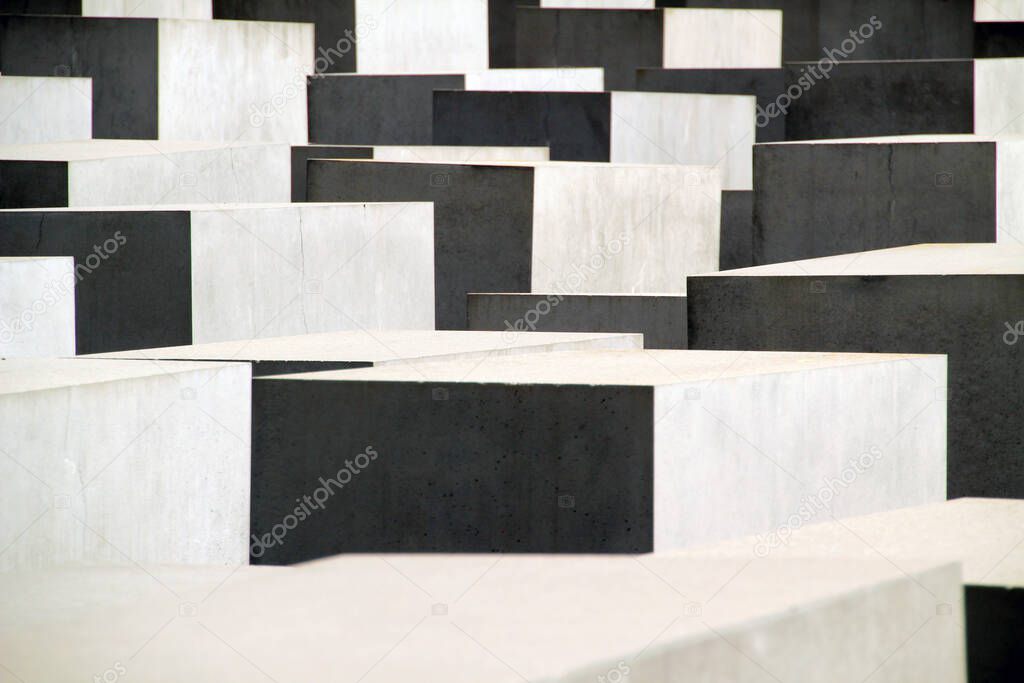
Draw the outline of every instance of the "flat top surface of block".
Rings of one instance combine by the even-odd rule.
[[[700,277],[765,276],[947,275],[1024,274],[1024,245],[994,244],[922,244],[903,247],[840,255],[704,274]]]
[[[415,164],[452,164],[472,166],[499,167],[522,167],[557,168],[591,167],[605,169],[630,168],[651,169],[686,169],[695,173],[714,174],[716,167],[707,165],[691,164],[651,164],[608,162],[530,160],[492,160],[438,161],[425,159],[421,160],[413,159],[399,161],[367,159],[323,159],[322,162],[360,164],[383,164],[392,163]]]
[[[921,134],[919,135],[903,135],[848,138],[785,141],[756,143],[760,145],[823,145],[872,144],[917,143],[922,144],[949,143],[1020,142],[1024,139],[1012,136],[996,138],[991,136],[971,134]]]
[[[20,144],[0,145],[0,160],[52,161],[80,161],[122,157],[146,156],[187,152],[219,150],[264,146],[285,146],[286,143],[191,142],[147,140],[117,140],[98,139],[77,141],[33,144]]]
[[[520,333],[509,341],[504,332],[472,331],[388,331],[351,331],[247,340],[154,349],[135,350],[101,355],[106,358],[141,359],[170,359],[280,361],[365,361],[378,363],[403,359],[433,356],[444,356],[566,344],[574,344],[610,340],[633,341],[639,347],[642,335],[602,333],[552,333],[542,332]]]
[[[138,212],[149,213],[172,212],[206,212],[215,213],[227,211],[233,211],[289,209],[300,210],[310,208],[322,208],[355,207],[371,205],[389,205],[404,206],[410,204],[427,204],[431,202],[303,202],[299,203],[281,202],[268,202],[266,203],[230,203],[162,204],[154,206],[135,205],[85,206],[46,208],[28,208],[0,209],[0,213],[12,213],[21,212],[28,213],[46,211],[71,213],[80,212]]]
[[[857,559],[881,556],[903,567],[949,561],[962,562],[965,583],[1024,587],[1024,500],[963,498],[956,500],[845,519],[841,523],[831,522],[809,524],[792,531],[785,544],[770,549],[770,557],[794,559],[805,557],[844,559]],[[681,552],[683,556],[715,558],[752,556],[756,547],[765,542],[764,537],[749,537]]]
[[[155,364],[146,362],[80,358],[50,359],[25,358],[0,360],[0,395],[20,393],[166,375],[171,373],[224,368],[231,365],[226,363],[189,362]]]
[[[452,361],[417,364],[415,368],[402,365],[338,371],[281,375],[277,379],[421,382],[426,381],[477,383],[645,386],[667,385],[752,375],[783,373],[908,360],[921,357],[915,355],[709,351],[637,350],[633,351],[581,351],[489,357],[483,360]]]

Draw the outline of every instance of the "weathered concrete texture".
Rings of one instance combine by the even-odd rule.
[[[0,144],[26,144],[89,139],[92,135],[92,81],[86,78],[34,77],[1,76],[0,81]]]
[[[123,359],[251,362],[254,376],[263,376],[397,364],[415,367],[419,364],[440,361],[478,359],[495,355],[602,349],[643,349],[643,339],[637,334],[592,333],[582,334],[533,332],[518,334],[512,337],[496,332],[397,330],[353,331],[245,340],[121,352],[100,357]]]
[[[89,141],[28,145],[0,145],[0,208],[21,208],[141,205],[148,206],[193,203],[287,202],[290,198],[290,147],[286,144],[181,143],[117,140],[93,140]]]
[[[663,164],[716,165],[722,170],[723,186],[729,189],[751,189],[750,151],[755,137],[755,97],[741,96],[638,92],[590,93],[568,92],[434,92],[434,143],[442,145],[549,145],[551,160],[578,161],[609,161],[627,164]]]
[[[783,13],[779,11],[726,10],[720,9],[665,9],[664,16],[663,60],[660,65],[666,68],[721,68],[726,69],[749,68],[781,68],[783,25]]]
[[[0,254],[24,256],[69,255],[75,258],[78,281],[75,292],[79,354],[329,330],[399,328],[432,329],[434,311],[431,206],[421,205],[336,206],[302,205],[183,207],[161,210],[0,211]]]
[[[248,365],[186,363],[160,366],[132,361],[65,359],[25,359],[0,361],[4,381],[0,396],[0,447],[8,456],[0,464],[1,507],[0,532],[6,550],[0,558],[1,568],[27,570],[68,563],[167,564],[245,564],[247,555],[245,535],[248,523],[251,377]]]
[[[803,524],[778,529],[776,533],[731,541],[679,554],[687,558],[714,562],[730,558],[769,557],[791,561],[854,561],[881,556],[906,572],[923,563],[955,561],[963,565],[964,591],[934,593],[937,603],[936,617],[940,619],[962,614],[966,617],[968,681],[1015,681],[1024,663],[1019,645],[1024,591],[1024,547],[1019,543],[1024,523],[1024,501],[964,499],[954,501],[848,519],[841,523],[829,522],[825,511],[809,509]],[[922,591],[935,589],[929,585],[921,585]]]
[[[73,15],[81,13],[82,0],[8,0],[0,6],[0,14],[48,14]]]
[[[681,351],[579,351],[280,376],[254,381],[253,534],[258,541],[295,508],[295,499],[316,489],[361,451],[356,473],[342,474],[345,492],[289,533],[286,542],[256,544],[252,560],[265,563],[289,563],[341,552],[423,551],[638,552],[669,549],[769,529],[784,522],[805,496],[879,443],[900,453],[877,461],[832,504],[837,517],[945,499],[945,404],[934,400],[936,381],[944,383],[944,357],[685,352]],[[916,429],[900,429],[912,417]]]
[[[128,17],[137,18],[146,17],[208,20],[213,18],[211,4],[212,0],[81,0],[81,13],[85,16]]]
[[[677,69],[637,68],[636,89],[641,91],[743,95],[754,95],[757,100],[757,142],[785,141],[785,113],[781,112],[775,116],[760,115],[771,103],[775,102],[785,89],[784,69]]]
[[[996,242],[1000,235],[1024,235],[1024,228],[1015,208],[1015,193],[1010,192],[1019,177],[1019,145],[952,136],[932,138],[884,138],[830,142],[758,144],[754,150],[754,173],[758,181],[754,196],[754,264],[764,264],[928,242]]]
[[[722,191],[721,233],[719,265],[718,270],[728,270],[753,266],[753,244],[754,240],[753,217],[753,207],[754,193],[750,191]]]
[[[507,91],[578,91],[583,92],[604,91],[604,71],[600,68],[577,68],[564,67],[551,69],[535,68],[524,69],[508,68],[466,73],[465,89],[470,90]]]
[[[974,17],[975,22],[993,22],[1024,21],[1024,2],[1020,0],[987,0],[975,4]]]
[[[516,7],[521,6],[539,6],[539,0],[488,0],[489,67],[493,69],[502,68],[516,67]]]
[[[948,490],[950,497],[973,496],[1024,498],[1024,436],[1019,389],[1023,379],[1020,302],[1024,296],[1024,250],[1017,245],[927,245],[825,258],[687,278],[690,348],[801,351],[914,352],[949,354],[948,390],[936,379],[937,401],[945,394],[949,407]]]
[[[1024,106],[1024,58],[1010,58],[1008,59],[980,59],[974,61],[974,106],[975,132],[984,135],[1003,137],[1020,136],[1024,131],[1024,121],[1021,116]]]
[[[664,349],[686,349],[686,297],[681,295],[608,295],[563,293],[548,294],[486,293],[468,295],[469,328],[473,330],[500,330],[505,337],[511,340],[517,339],[533,330],[548,332],[620,332],[643,333],[643,348]]]
[[[40,258],[0,257],[0,358],[70,356],[75,354],[75,316],[74,297],[75,281],[73,259],[64,257]]]
[[[1020,22],[1013,21],[1009,22],[988,22],[975,24],[974,41],[974,57],[983,59],[994,58],[1024,57],[1024,25]]]
[[[704,560],[670,557],[392,556],[343,556],[303,567],[181,568],[103,568],[11,574],[0,587],[0,627],[7,634],[1,650],[6,666],[30,680],[71,680],[82,671],[104,671],[116,653],[138,650],[139,633],[156,634],[123,668],[129,677],[136,666],[152,683],[233,683],[251,680],[255,671],[277,680],[326,680],[336,672],[338,642],[346,643],[346,667],[371,683],[414,679],[426,670],[438,679],[455,683],[538,681],[575,683],[628,676],[634,683],[670,683],[689,671],[709,679],[756,683],[766,680],[897,681],[964,683],[962,613],[937,618],[935,600],[922,586],[941,595],[959,590],[960,572],[955,565],[923,566],[904,574],[881,558],[853,561],[763,561],[747,567],[737,559]],[[51,656],[53,642],[66,643],[59,657]],[[256,627],[269,619],[276,628]]]
[[[789,106],[785,121],[787,140],[927,134],[974,133],[974,61],[965,60],[841,62],[833,66],[825,79],[816,63],[800,62],[786,64],[786,84],[797,97],[786,96],[776,106]]]
[[[315,201],[434,201],[435,211],[436,322],[439,329],[466,329],[466,293],[487,291],[526,292],[568,287],[578,292],[682,292],[684,275],[717,268],[720,182],[714,170],[700,167],[546,163],[542,162],[489,164],[348,162],[312,160],[308,164],[308,198]],[[569,192],[575,197],[573,204],[564,200]]]

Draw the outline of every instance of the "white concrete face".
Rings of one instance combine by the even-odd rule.
[[[246,567],[234,572],[205,568],[160,568],[155,578],[131,568],[10,575],[0,585],[0,629],[4,635],[4,666],[28,680],[72,680],[120,666],[126,678],[143,675],[149,683],[250,681],[257,675],[277,681],[337,679],[339,643],[345,643],[345,679],[378,683],[424,679],[452,683],[544,681],[567,683],[628,680],[632,683],[667,683],[684,679],[749,683],[769,681],[903,682],[960,683],[964,682],[962,613],[936,619],[935,598],[922,585],[942,595],[960,589],[957,565],[927,567],[905,574],[878,558],[853,562],[760,562],[748,567],[734,559],[700,561],[669,557],[473,556],[390,555],[386,558],[353,555],[291,568]],[[62,643],[60,656],[53,656],[53,642]]]
[[[193,338],[196,343],[353,329],[434,329],[434,269],[433,206],[429,203],[399,204],[316,204],[269,208],[228,207],[218,210],[192,211]]]
[[[575,92],[604,91],[604,68],[547,68],[523,69],[496,69],[465,74],[465,89],[472,91],[535,91]]]
[[[488,19],[487,4],[478,0],[437,0],[430,2],[419,0],[355,0],[357,26],[355,30],[358,72],[362,74],[408,74],[463,73],[488,69]]]
[[[755,97],[746,96],[628,92],[613,92],[611,108],[611,161],[621,163],[658,164],[714,165],[722,172],[722,188],[728,190],[752,190],[752,150],[755,138]]]
[[[6,258],[0,257],[0,358],[73,356],[75,352],[75,311],[74,290],[75,286],[74,263],[72,257]]]
[[[98,17],[153,18],[212,19],[212,0],[82,0],[82,15]]]
[[[642,292],[685,293],[685,275],[718,268],[721,183],[717,169],[702,167],[664,166],[624,166],[578,163],[549,163],[535,167],[532,291],[555,291],[565,293],[627,293]]]
[[[374,146],[374,161],[409,162],[445,162],[528,161],[547,161],[549,157],[548,147],[485,147],[463,146]]]
[[[0,458],[0,537],[6,550],[0,556],[0,568],[26,570],[68,563],[122,563],[247,564],[250,473],[250,367],[246,364],[191,363],[154,365],[139,361],[33,359],[0,361],[0,448],[7,457]]]
[[[313,73],[314,47],[314,25],[301,23],[228,21],[193,21],[168,19],[159,21],[159,138],[170,140],[255,141],[303,144],[307,141],[306,75]]]
[[[2,76],[0,80],[0,144],[31,144],[70,140],[86,140],[92,137],[92,78],[46,77],[24,77]]]
[[[979,59],[974,61],[975,132],[981,135],[1004,137],[1010,137],[1024,133],[1024,118],[1020,115],[1024,110],[1024,58],[1006,58],[1004,59]]]
[[[1011,246],[1024,245],[1024,190],[1024,140],[1000,140],[997,144],[996,178],[997,182],[997,242],[1002,245]]]
[[[1015,22],[1024,21],[1024,0],[976,0],[975,5],[975,22]]]
[[[655,0],[541,0],[540,6],[544,8],[571,8],[594,9],[651,9],[655,8]]]
[[[664,9],[663,68],[781,68],[783,16],[782,10]]]
[[[752,377],[735,377],[655,389],[655,549],[663,550],[722,540],[750,533],[766,533],[811,514],[822,519],[841,518],[946,499],[946,403],[939,398],[946,378],[945,357],[936,356]],[[720,482],[729,481],[728,495],[707,495]]]

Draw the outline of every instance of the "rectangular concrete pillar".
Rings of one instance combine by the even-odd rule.
[[[129,209],[62,211],[0,211],[0,254],[24,256],[63,255],[75,258],[77,351],[82,354],[332,330],[397,328],[434,329],[432,208],[429,204],[297,205],[264,205],[184,206],[173,210]]]
[[[651,552],[717,540],[781,524],[805,495],[856,465],[855,482],[832,502],[832,511],[838,518],[945,498],[945,403],[936,400],[935,385],[944,383],[944,357],[687,352],[683,351],[581,351],[278,376],[254,381],[253,513],[253,561],[274,564],[297,562],[340,552]],[[275,538],[275,526],[319,486],[332,489],[331,501],[283,539]],[[915,429],[901,429],[913,417]]]
[[[0,257],[0,358],[73,356],[75,352],[75,279],[73,259],[68,257]]]
[[[717,269],[720,183],[716,171],[703,167],[663,166],[538,162],[475,164],[313,160],[308,163],[308,198],[313,201],[434,201],[436,322],[439,329],[466,329],[466,295],[470,292],[522,292],[567,289],[581,293],[682,292],[684,274]]]
[[[1021,451],[1024,435],[1018,388],[1024,378],[1021,337],[1024,333],[1020,303],[1024,294],[1024,250],[1017,245],[918,245],[914,246],[773,265],[688,278],[689,347],[701,349],[750,349],[780,351],[885,352],[948,354],[949,364],[948,386],[936,379],[937,400],[948,402],[949,420],[948,490],[950,497],[971,496],[1024,498],[1024,461]]]
[[[33,77],[1,76],[0,81],[0,144],[29,144],[73,140],[84,140],[92,137],[92,80],[87,78]]]
[[[245,564],[250,472],[250,372],[246,364],[187,363],[155,365],[131,361],[67,359],[0,360],[4,380],[0,394],[0,447],[6,456],[0,463],[3,509],[0,531],[5,550],[0,557],[2,570],[33,570],[61,564]]]

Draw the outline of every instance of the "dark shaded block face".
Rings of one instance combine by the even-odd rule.
[[[184,212],[0,212],[0,256],[73,256],[75,264],[76,350],[78,354],[100,353],[143,348],[190,344],[192,340],[190,217]]]
[[[527,167],[476,166],[452,164],[337,162],[313,160],[308,163],[308,201],[349,202],[434,202],[435,318],[437,329],[457,330],[466,328],[466,294],[472,291],[529,291],[531,283],[534,169]]]
[[[649,387],[623,387],[256,380],[253,395],[252,527],[254,564],[287,564],[344,552],[650,552],[653,546],[653,390]],[[305,497],[323,502],[294,528],[287,529]],[[346,459],[353,464],[345,475]]]
[[[948,497],[1024,498],[1024,402],[1019,391],[1024,378],[1024,343],[1008,344],[1003,335],[1021,318],[1021,303],[1024,299],[1024,275],[861,276],[795,277],[748,276],[688,278],[689,345],[691,349],[948,354]]]
[[[722,191],[721,223],[720,232],[720,259],[719,270],[728,270],[753,266],[753,207],[754,195],[753,191]]]
[[[432,145],[433,105],[433,94],[436,89],[462,90],[466,81],[462,75],[416,76],[360,76],[314,77],[308,79],[309,137],[311,142],[329,144],[374,145]]]
[[[966,585],[964,589],[966,619],[968,680],[972,683],[992,683],[1023,680],[1024,676],[1024,650],[1021,646],[1021,635],[1024,631],[1024,588],[971,585]]]
[[[93,138],[157,139],[158,135],[157,21],[150,19],[112,19],[57,16],[0,16],[0,72],[8,75],[93,77]]]
[[[535,92],[463,92],[437,91],[433,99],[433,144],[438,145],[477,146],[548,146],[550,160],[571,161],[609,161],[611,148],[611,93]]]
[[[68,206],[68,167],[67,162],[0,160],[0,209],[59,207]]]
[[[516,66],[516,7],[521,6],[537,7],[540,0],[488,0],[489,61],[490,69],[505,68],[511,68]]]
[[[310,159],[373,159],[373,147],[349,147],[331,146],[302,145],[291,147],[291,202],[304,202],[307,198],[307,164]]]
[[[786,114],[782,111],[775,115],[759,115],[779,99],[785,89],[784,69],[638,69],[636,89],[640,91],[740,95],[756,95],[759,114],[757,121],[756,142],[785,141]]]
[[[284,21],[313,23],[315,27],[316,58],[315,69],[316,73],[351,73],[357,71],[355,0],[213,0],[213,18],[261,21]]]
[[[554,332],[587,332],[640,333],[644,334],[644,347],[652,349],[686,349],[686,296],[637,295],[633,296],[599,295],[519,294],[470,294],[469,299],[469,329],[502,331],[511,336],[529,331]]]
[[[946,242],[996,242],[996,147],[994,143],[892,144],[780,144],[755,146],[754,155],[754,263],[758,265],[923,243]]]
[[[80,15],[82,11],[82,0],[5,0],[0,6],[0,14],[45,14],[68,15]]]
[[[833,66],[825,79],[815,64],[795,63],[786,65],[786,82],[799,96],[792,99],[786,119],[786,139],[794,140],[922,134],[974,133],[974,66],[972,60],[944,61],[842,63]]]
[[[635,69],[643,67],[660,67],[663,63],[663,13],[655,10],[591,10],[518,8],[516,18],[516,50],[518,67],[603,67],[605,71],[605,87],[609,90],[633,90],[635,85]]]
[[[1024,22],[980,22],[975,25],[975,44],[974,57],[979,58],[1003,58],[1024,57]]]

